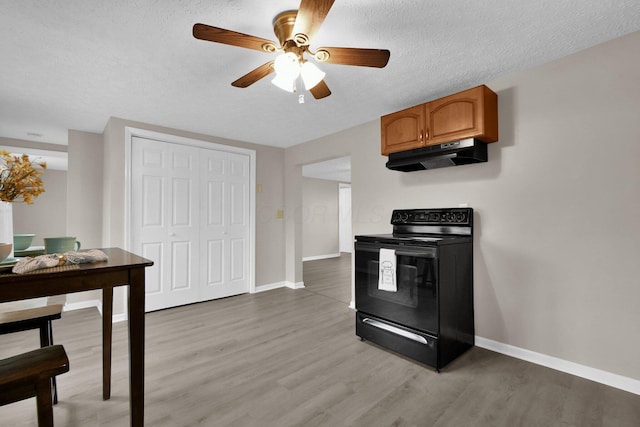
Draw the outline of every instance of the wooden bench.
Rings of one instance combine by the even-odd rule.
[[[5,334],[24,331],[34,329],[39,329],[40,335],[40,347],[44,347],[53,345],[53,339],[52,320],[60,319],[63,306],[60,304],[53,304],[43,306],[10,311],[4,312],[0,312],[0,334]],[[55,378],[52,378],[53,398],[53,403],[56,404],[58,400]]]
[[[45,347],[15,356],[0,360],[0,406],[12,403],[35,396],[37,404],[38,423],[39,427],[53,427],[53,410],[51,388],[51,379],[58,375],[69,371],[69,360],[62,345],[54,345]]]

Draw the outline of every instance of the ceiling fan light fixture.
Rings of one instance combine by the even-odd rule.
[[[324,73],[304,59],[305,54],[312,56],[317,63],[322,63],[381,68],[386,67],[391,53],[385,49],[367,49],[347,47],[320,47],[314,52],[310,50],[311,43],[331,9],[335,0],[300,0],[298,10],[287,10],[278,14],[272,23],[278,43],[264,38],[199,23],[193,25],[193,36],[197,39],[269,53],[281,53],[279,57],[258,67],[231,83],[233,87],[246,88],[272,73],[276,74],[273,83],[284,90],[291,92],[296,91],[296,80],[302,73],[305,87],[316,99],[322,99],[332,94],[324,80]]]
[[[274,69],[277,75],[290,80],[295,80],[299,76],[300,72],[300,64],[297,56],[291,52],[280,54],[275,60],[274,65]]]
[[[326,74],[326,73],[322,71],[316,66],[312,63],[306,60],[302,65],[300,69],[300,73],[304,84],[306,89],[310,90],[313,88],[323,80]]]
[[[296,78],[291,79],[289,77],[277,74],[271,82],[276,86],[288,92],[295,92],[296,90],[295,82]]]

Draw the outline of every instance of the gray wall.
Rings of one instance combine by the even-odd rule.
[[[338,191],[339,183],[334,181],[310,178],[303,178],[302,214],[303,234],[303,258],[309,258],[339,255],[339,195]]]
[[[640,380],[640,341],[635,339],[640,319],[637,263],[640,256],[640,200],[637,193],[640,186],[640,56],[631,54],[640,48],[640,33],[635,33],[563,59],[487,83],[499,95],[500,141],[489,146],[489,163],[410,173],[389,171],[384,166],[386,158],[380,155],[379,120],[287,150],[287,172],[293,177],[298,164],[351,154],[352,165],[353,234],[390,232],[389,217],[393,208],[444,207],[467,203],[475,209],[475,311],[477,336],[632,378]],[[297,207],[301,196],[295,191],[286,193],[287,203]],[[299,276],[298,263],[288,257],[286,262],[296,268],[286,273]],[[294,226],[288,233],[296,235]]]

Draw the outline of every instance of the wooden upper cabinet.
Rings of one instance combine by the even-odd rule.
[[[472,137],[487,143],[498,141],[497,99],[497,95],[487,87],[483,85],[461,92],[428,103],[427,124],[428,134],[427,145],[434,145]]]
[[[394,152],[404,151],[424,146],[425,105],[423,104],[384,116],[381,119],[382,154],[385,155]]]
[[[482,85],[477,87],[381,117],[381,134],[382,138],[381,151],[384,156],[394,152],[404,151],[431,145],[435,145],[467,138],[475,138],[487,143],[498,141],[498,128],[497,95],[486,86]]]

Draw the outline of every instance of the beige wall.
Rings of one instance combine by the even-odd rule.
[[[640,289],[636,265],[640,256],[640,200],[637,193],[640,186],[640,56],[629,54],[640,50],[640,33],[636,33],[539,67],[486,83],[499,94],[500,141],[489,146],[489,163],[410,173],[388,171],[384,165],[386,158],[381,156],[378,121],[287,150],[287,168],[293,170],[295,164],[351,154],[352,165],[353,234],[390,232],[389,218],[392,208],[445,207],[466,203],[475,209],[475,311],[477,336],[640,380],[640,341],[636,339],[640,316]],[[296,201],[299,195],[286,193],[287,200]]]
[[[81,243],[83,249],[104,247],[102,243],[102,201],[103,149],[103,136],[99,134],[70,130],[68,134],[67,217],[67,235],[75,236]],[[101,291],[89,291],[80,293],[69,294],[66,301],[70,304],[82,304],[87,301],[102,300]]]
[[[303,178],[302,215],[302,249],[303,258],[308,258],[339,255],[339,203],[338,182],[311,178]]]
[[[82,244],[82,248],[97,248],[102,247],[102,203],[103,153],[103,136],[99,134],[76,131],[69,131],[68,152],[68,200],[67,229],[69,234],[76,237]]]

